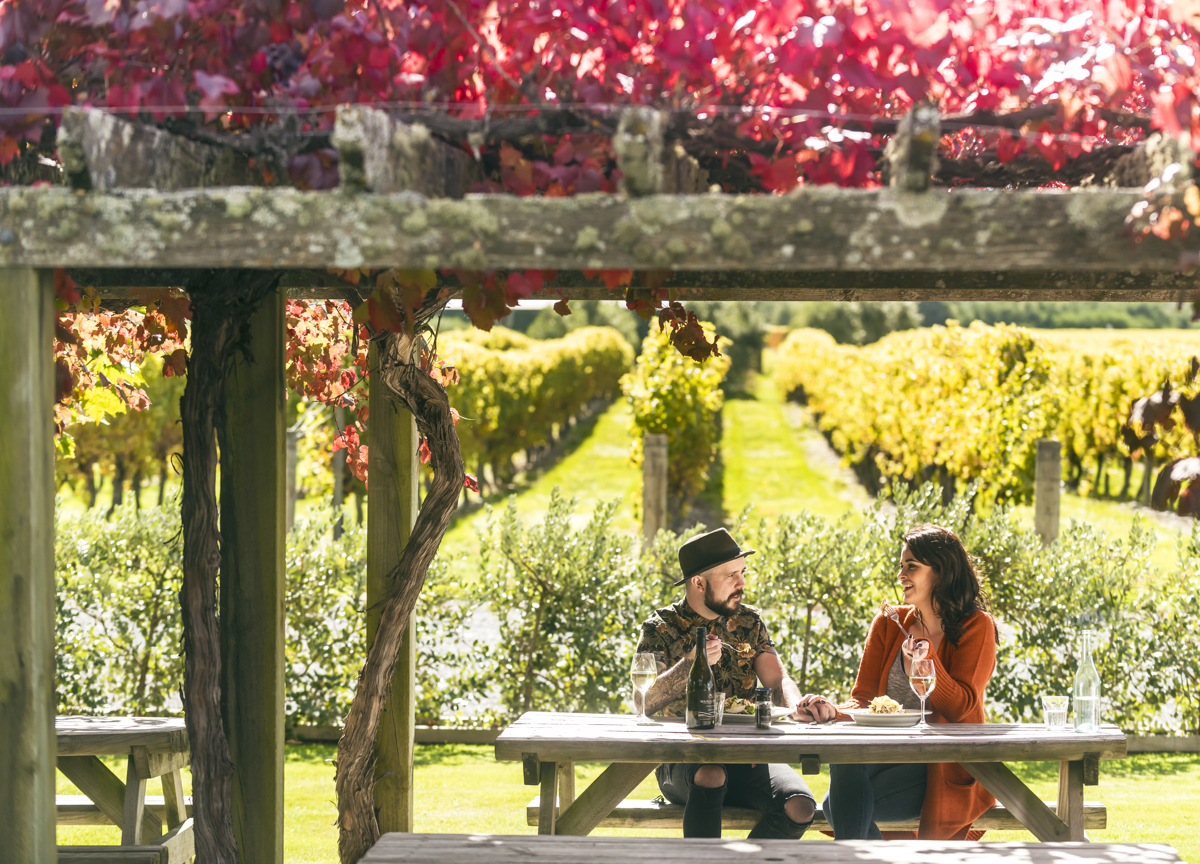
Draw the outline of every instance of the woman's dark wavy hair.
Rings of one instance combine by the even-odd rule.
[[[932,592],[933,609],[941,619],[944,633],[951,643],[957,645],[963,633],[963,622],[976,611],[989,611],[989,602],[978,575],[962,542],[952,531],[933,524],[924,524],[911,528],[904,536],[904,541],[915,560],[932,568],[937,576]]]

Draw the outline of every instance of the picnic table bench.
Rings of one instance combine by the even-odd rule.
[[[658,764],[665,762],[752,763],[800,763],[804,774],[817,774],[821,763],[957,762],[995,796],[999,804],[975,823],[979,829],[1026,829],[1041,841],[1087,841],[1086,828],[1105,828],[1106,812],[1102,804],[1083,801],[1083,787],[1098,784],[1100,760],[1125,757],[1126,739],[1118,727],[1105,725],[1096,733],[1082,734],[1069,730],[1048,730],[1039,724],[936,724],[928,730],[864,728],[848,722],[819,727],[796,723],[777,724],[768,732],[758,732],[751,726],[723,725],[705,733],[687,730],[681,718],[663,718],[656,726],[639,726],[632,716],[530,712],[508,727],[496,740],[496,759],[523,762],[525,784],[540,786],[540,795],[527,806],[527,819],[534,818],[541,834],[588,835],[595,827],[682,827],[682,807],[626,798]],[[1058,800],[1044,803],[1003,763],[1015,761],[1058,761],[1060,766]],[[609,767],[577,798],[574,786],[574,763],[579,761],[609,762]],[[757,812],[728,808],[723,815],[724,827],[751,827],[760,818]],[[879,826],[887,831],[916,827],[904,823]],[[557,807],[542,808],[540,802],[557,800]]]
[[[183,719],[148,717],[98,717],[60,716],[56,718],[57,767],[84,795],[56,797],[58,824],[114,824],[121,827],[120,846],[58,846],[59,864],[77,864],[119,862],[123,864],[183,864],[194,857],[193,823],[188,812],[190,801],[184,796],[181,769],[190,763],[188,737]],[[127,768],[124,782],[99,759],[106,754],[127,757]],[[146,799],[147,782],[161,777],[162,799]]]
[[[1181,860],[1172,847],[1152,844],[1016,843],[985,843],[917,841],[827,841],[630,838],[623,837],[456,835],[387,833],[361,858],[361,864],[534,864],[630,864],[679,860],[695,864],[763,864],[846,864],[1011,864],[1014,860],[1026,864],[1178,864]]]

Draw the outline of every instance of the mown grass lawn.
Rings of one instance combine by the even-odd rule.
[[[415,828],[418,832],[459,833],[534,834],[536,829],[525,824],[524,807],[537,790],[523,785],[520,763],[496,763],[491,746],[420,746],[416,756]],[[1172,844],[1190,864],[1200,864],[1200,754],[1148,754],[1102,763],[1101,786],[1086,790],[1086,799],[1103,801],[1109,808],[1109,828],[1089,835],[1096,842],[1148,842]],[[285,768],[285,853],[288,864],[337,864],[335,816],[333,745],[289,746]],[[1013,771],[1048,801],[1057,795],[1057,763],[1012,763]],[[116,827],[58,829],[59,844],[103,844],[120,842]],[[606,766],[589,762],[577,766],[577,788],[581,790]],[[675,833],[603,828],[595,833],[610,836],[680,836]],[[828,768],[818,776],[805,778],[819,800],[828,788]],[[990,832],[985,841],[1034,840],[1027,832]],[[659,793],[651,775],[630,797],[651,798]],[[72,786],[59,774],[59,794],[75,794]],[[728,832],[729,837],[744,837],[747,832]],[[819,834],[806,839],[823,839]]]
[[[796,513],[804,509],[829,517],[837,517],[851,508],[843,493],[845,482],[809,465],[801,440],[803,435],[817,435],[816,430],[794,429],[785,416],[783,399],[771,378],[764,374],[751,377],[755,384],[753,398],[727,399],[722,414],[722,437],[720,446],[723,469],[724,511],[731,520],[748,504],[753,504],[752,518],[775,517],[782,513]]]

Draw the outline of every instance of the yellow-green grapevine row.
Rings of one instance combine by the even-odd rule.
[[[783,392],[804,398],[836,448],[853,464],[865,464],[877,471],[882,486],[898,480],[923,481],[941,470],[960,480],[979,480],[991,496],[1022,501],[1032,495],[1037,438],[1055,438],[1063,442],[1066,470],[1097,464],[1100,459],[1131,455],[1120,438],[1132,401],[1161,387],[1164,378],[1180,389],[1187,379],[1190,352],[1171,346],[1156,345],[1090,353],[1068,351],[1026,329],[1004,325],[992,327],[976,322],[966,329],[954,324],[893,333],[873,345],[861,347],[839,345],[823,331],[796,330],[781,345],[775,380]],[[1156,462],[1196,453],[1192,435],[1179,425],[1163,434],[1155,452]]]

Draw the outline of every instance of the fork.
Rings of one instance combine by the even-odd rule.
[[[883,611],[899,628],[904,635],[909,639],[915,641],[911,635],[903,626],[900,622],[900,618],[898,609],[883,601]]]

